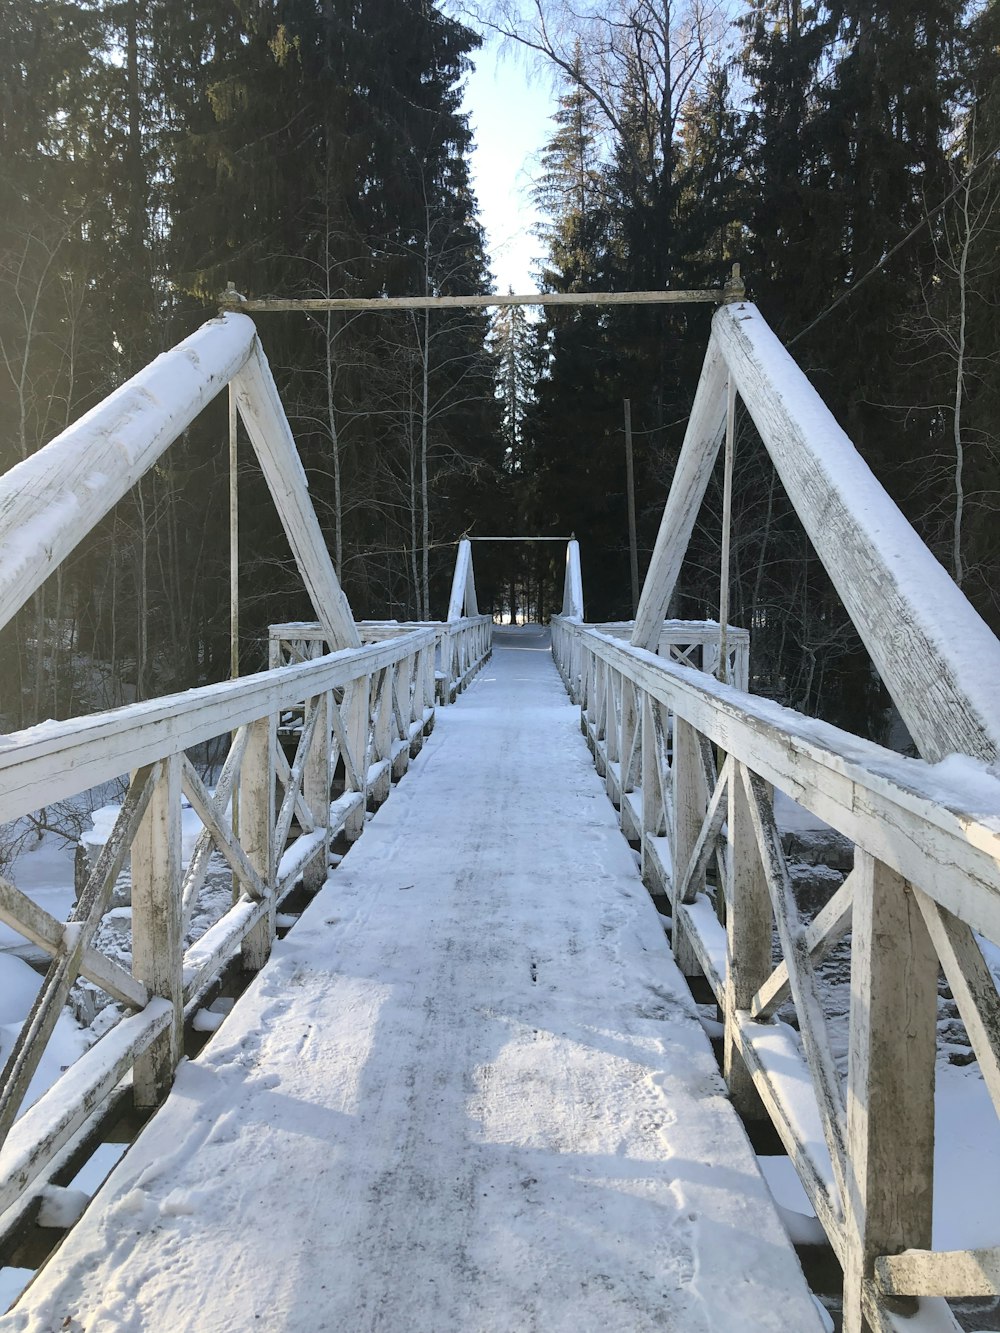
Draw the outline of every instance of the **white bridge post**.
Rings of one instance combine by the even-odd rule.
[[[145,983],[149,997],[162,997],[170,1002],[173,1012],[171,1024],[135,1060],[133,1078],[133,1096],[136,1107],[145,1108],[159,1106],[170,1090],[175,1070],[183,1050],[183,1026],[181,852],[181,755],[165,757],[147,809],[132,842],[132,974]]]

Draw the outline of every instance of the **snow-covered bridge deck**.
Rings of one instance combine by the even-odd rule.
[[[49,1264],[0,1327],[43,1330],[363,1330],[676,1330],[684,1333],[819,1329],[820,1321],[635,865],[596,774],[543,635],[498,636],[494,660],[457,707],[446,711],[408,776],[270,959],[198,1060],[181,1066],[171,1095]]]

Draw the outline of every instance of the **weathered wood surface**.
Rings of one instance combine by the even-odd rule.
[[[317,694],[349,684],[361,672],[375,671],[435,640],[433,630],[417,630],[365,648],[338,652],[310,662],[249,676],[66,722],[50,722],[0,738],[0,820],[6,821],[110,779],[162,755],[188,748]]]
[[[977,931],[1000,940],[1000,897],[996,870],[1000,862],[1000,813],[974,810],[958,786],[942,805],[946,783],[921,761],[906,759],[830,725],[803,717],[770,701],[745,694],[712,679],[583,628],[572,631],[584,635],[597,661],[626,672],[644,689],[715,744],[749,763],[754,771],[922,889]]]
[[[662,934],[546,653],[499,649],[489,675],[442,717],[411,773],[247,992],[202,1056],[180,1071],[178,1087],[2,1328],[16,1329],[73,1311],[79,1320],[113,1300],[116,1320],[180,1332],[207,1328],[224,1302],[222,1327],[251,1328],[258,1312],[270,1328],[367,1328],[376,1309],[380,1325],[414,1330],[683,1330],[687,1333],[819,1331],[819,1320]],[[458,825],[448,814],[460,801],[467,815]],[[268,1225],[247,1225],[261,1207]]]
[[[481,309],[518,306],[611,306],[690,303],[717,304],[726,299],[726,289],[665,289],[649,291],[620,292],[485,294],[445,296],[289,298],[267,298],[245,299],[235,294],[223,297],[222,308],[257,312],[323,312],[333,310],[372,311],[454,309],[476,308]]]
[[[803,525],[921,753],[932,760],[957,751],[994,763],[1000,756],[1000,643],[891,500],[813,388],[753,305],[723,306],[713,318],[713,343],[717,343]]]
[[[872,1276],[876,1257],[907,1247],[930,1247],[933,1208],[934,1091],[938,962],[913,895],[903,879],[862,852],[858,854],[855,872],[851,965],[851,1021],[848,1081],[849,1225],[855,1232],[844,1274],[844,1333],[864,1333],[864,1285]]]
[[[245,314],[229,314],[209,322],[176,347],[164,353],[37,453],[0,476],[0,626],[5,625],[40,585],[240,369],[255,346],[256,329]]]

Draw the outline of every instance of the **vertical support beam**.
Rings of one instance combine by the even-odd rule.
[[[391,786],[391,767],[389,760],[391,754],[392,712],[391,694],[393,671],[391,666],[383,669],[377,691],[377,698],[373,698],[372,762],[387,765],[375,780],[370,791],[371,801],[377,806],[382,804],[389,795]]]
[[[844,1333],[863,1333],[866,1290],[876,1255],[897,1253],[906,1248],[930,1249],[932,1214],[937,959],[915,897],[903,879],[859,848],[855,854],[847,1120],[850,1198],[848,1202],[844,1296]]]
[[[392,765],[392,781],[397,781],[406,773],[409,763],[409,727],[412,712],[411,691],[413,656],[401,660],[392,667],[393,678],[392,687],[398,709],[398,719],[395,706],[392,713],[394,725],[392,729],[394,745],[396,741],[407,743],[405,748],[400,748]]]
[[[579,544],[575,539],[571,538],[567,545],[562,615],[570,619],[582,621],[584,614],[584,606]]]
[[[644,690],[641,696],[641,781],[642,803],[641,856],[641,872],[643,881],[654,897],[663,896],[664,887],[652,867],[654,863],[647,846],[647,838],[664,836],[666,830],[665,807],[660,760],[663,744],[659,704]]]
[[[360,785],[362,800],[345,825],[344,834],[348,841],[355,841],[363,830],[367,799],[367,772],[369,764],[369,738],[371,677],[364,676],[349,685],[349,697],[345,697],[342,714],[345,718],[345,733]]]
[[[230,679],[237,679],[239,675],[239,539],[238,516],[238,415],[235,392],[231,383],[228,389],[229,462],[230,573]]]
[[[707,798],[698,735],[694,727],[674,714],[672,786],[674,825],[671,849],[672,872],[670,893],[673,922],[672,948],[678,965],[686,977],[700,975],[701,971],[694,951],[683,929],[678,910],[680,906],[679,881],[690,862],[707,809]]]
[[[173,1022],[135,1062],[133,1080],[135,1106],[147,1108],[159,1105],[168,1094],[183,1046],[181,815],[181,759],[178,754],[164,759],[147,809],[132,844],[132,890],[133,974],[145,983],[149,995],[167,999],[173,1007]]]
[[[749,1011],[751,1000],[770,975],[772,954],[772,914],[770,897],[752,821],[745,787],[734,768],[727,788],[728,804],[729,881],[726,901],[727,966],[724,1023],[724,1073],[734,1106],[747,1119],[762,1119],[766,1115],[750,1074],[739,1052],[736,1015],[738,1010]]]
[[[721,682],[727,682],[729,678],[728,632],[730,613],[730,575],[731,553],[732,498],[735,445],[735,415],[736,393],[735,382],[731,373],[728,378],[727,393],[726,436],[724,466],[724,483],[720,575],[719,652],[716,676]]]
[[[245,938],[242,951],[244,969],[257,971],[267,962],[275,932],[274,863],[273,835],[275,823],[276,717],[272,714],[251,723],[248,728],[248,739],[241,772],[241,783],[239,792],[241,841],[249,861],[268,888],[268,908],[258,923]]]
[[[325,692],[312,700],[312,707],[318,714],[311,747],[307,756],[303,777],[303,795],[316,820],[317,828],[324,831],[324,841],[314,858],[304,867],[303,884],[307,892],[316,893],[326,881],[329,868],[330,838],[331,756],[331,692]]]
[[[638,562],[633,451],[631,409],[630,398],[623,399],[626,470],[626,488],[629,535],[632,608],[633,618],[637,612],[639,597]]]
[[[471,575],[472,561],[471,540],[464,538],[459,541],[447,616],[449,622],[460,620],[465,615],[477,614],[470,607],[469,598],[470,584],[474,603],[475,599],[474,582]]]

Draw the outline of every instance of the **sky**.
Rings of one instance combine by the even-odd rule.
[[[530,199],[531,182],[537,169],[539,152],[552,133],[553,94],[546,76],[530,73],[516,51],[499,53],[496,45],[486,41],[476,56],[476,68],[467,81],[464,107],[470,114],[476,144],[472,158],[473,183],[480,203],[481,218],[486,229],[491,266],[498,291],[535,291],[538,284],[531,275],[543,247],[533,232],[540,218]]]

